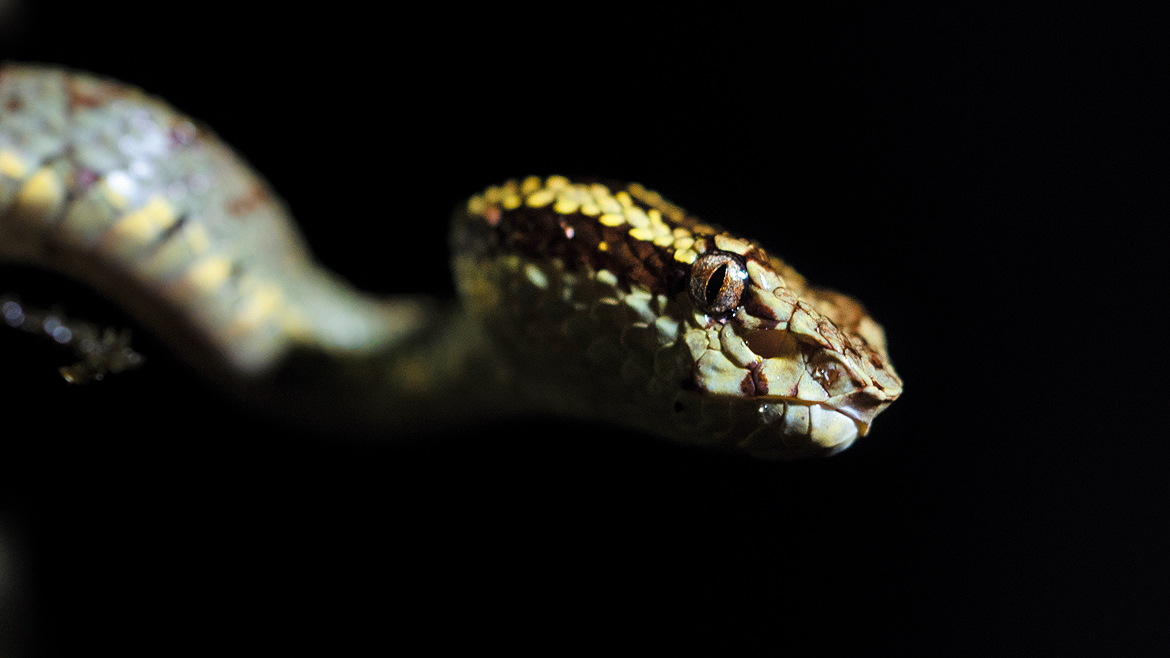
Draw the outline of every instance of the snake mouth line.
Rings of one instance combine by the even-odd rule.
[[[846,405],[834,405],[823,402],[813,402],[803,401],[797,398],[777,397],[768,399],[763,404],[782,404],[788,407],[802,407],[810,409],[815,408],[821,409],[823,413],[832,413],[843,415],[856,424],[860,436],[867,436],[872,420],[865,418],[872,413]],[[762,404],[761,412],[765,414]]]

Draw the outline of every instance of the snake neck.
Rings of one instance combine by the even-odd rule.
[[[341,350],[322,349],[319,344],[293,347],[277,367],[260,377],[235,379],[234,387],[249,403],[281,419],[312,424],[325,431],[374,436],[393,435],[415,436],[454,431],[485,421],[518,415],[528,408],[514,392],[516,374],[487,335],[479,321],[465,314],[456,304],[409,298],[376,303],[395,324],[411,327],[372,348]]]

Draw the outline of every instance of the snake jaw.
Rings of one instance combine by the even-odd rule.
[[[779,401],[762,403],[759,408],[760,426],[737,444],[737,448],[754,457],[772,459],[790,459],[818,455],[826,456],[843,450],[851,445],[855,439],[867,433],[868,427],[842,411],[822,404],[803,405],[797,401]]]
[[[816,455],[825,456],[837,453],[847,448],[857,439],[868,434],[875,416],[887,407],[898,396],[871,385],[841,395],[810,403],[807,398],[782,398],[763,402],[758,408],[759,427],[737,444],[738,448],[755,457],[771,459],[791,459]]]

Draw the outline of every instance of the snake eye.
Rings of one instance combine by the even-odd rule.
[[[746,266],[740,257],[732,253],[716,250],[704,254],[697,259],[691,269],[689,284],[689,294],[697,309],[706,314],[720,314],[729,312],[739,305],[747,275]]]

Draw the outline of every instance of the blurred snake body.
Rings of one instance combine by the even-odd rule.
[[[256,405],[335,427],[380,433],[417,432],[444,425],[466,426],[487,419],[542,412],[617,424],[687,443],[732,449],[771,459],[832,454],[868,432],[874,417],[900,395],[902,386],[889,361],[883,329],[850,297],[809,286],[801,276],[757,244],[700,221],[641,185],[553,176],[510,181],[477,194],[456,211],[451,230],[452,264],[462,305],[445,305],[426,298],[374,299],[314,263],[283,203],[245,161],[204,127],[132,86],[54,67],[7,64],[0,69],[0,260],[51,269],[79,278],[126,309],[205,375]],[[92,341],[77,348],[92,375],[123,369],[124,346]]]

